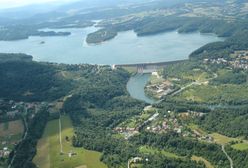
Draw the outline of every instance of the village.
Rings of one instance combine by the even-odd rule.
[[[26,128],[25,127],[24,118],[27,117],[31,120],[39,110],[44,106],[52,107],[52,104],[48,104],[44,102],[43,103],[31,102],[16,102],[12,100],[5,100],[1,99],[0,102],[0,160],[4,160],[8,159],[9,155],[11,152],[15,147],[22,139]]]
[[[204,134],[194,127],[192,127],[188,121],[196,117],[201,117],[206,114],[204,113],[190,111],[183,113],[176,113],[171,111],[167,111],[166,114],[158,113],[158,109],[154,108],[151,106],[147,106],[144,110],[140,115],[126,121],[122,123],[114,129],[115,132],[121,135],[127,140],[131,137],[137,134],[142,130],[159,134],[163,133],[174,132],[184,137],[186,137],[196,139],[210,143],[214,141],[212,137],[209,135],[204,133]]]
[[[158,72],[153,72],[151,78],[151,79],[147,85],[146,84],[145,90],[146,94],[156,99],[161,99],[162,97],[167,95],[173,92],[176,89],[172,88],[175,86],[168,80],[166,80],[161,77]]]
[[[217,64],[226,65],[231,67],[235,69],[239,69],[248,70],[248,52],[247,50],[241,51],[236,51],[232,54],[229,56],[233,59],[229,60],[225,59],[226,58],[209,59],[204,59],[203,63],[204,62],[206,64],[210,63],[211,64]]]

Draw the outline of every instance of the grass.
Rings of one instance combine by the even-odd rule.
[[[228,144],[230,142],[235,141],[239,141],[242,139],[236,138],[231,138],[217,133],[213,133],[209,135],[211,136],[215,139],[214,140],[217,144],[224,145]]]
[[[244,150],[248,150],[248,143],[240,143],[232,145],[232,149],[233,148],[237,150],[244,151]]]
[[[154,113],[157,110],[154,108],[152,108],[148,110],[144,110],[140,115],[137,115],[125,121],[118,126],[124,127],[135,128],[137,127],[145,121],[149,119]]]
[[[212,85],[208,85],[192,86],[184,90],[181,94],[177,95],[174,99],[181,101],[185,101],[185,100],[189,101],[193,101],[201,103],[207,102],[208,103],[220,103],[227,102],[225,103],[232,102],[243,102],[243,101],[248,99],[248,93],[247,95],[248,89],[248,85],[237,85],[227,84],[225,85],[214,86]]]
[[[153,155],[157,153],[160,153],[165,156],[170,158],[174,158],[178,159],[179,158],[184,158],[181,156],[179,156],[173,153],[165,151],[166,150],[160,150],[152,147],[146,146],[141,146],[139,149],[140,152],[145,154],[149,154]]]
[[[191,159],[198,162],[200,161],[204,162],[204,163],[206,166],[206,168],[214,168],[214,167],[210,162],[205,159],[204,158],[193,155]]]
[[[10,135],[14,135],[18,134],[23,133],[24,129],[24,128],[23,124],[21,120],[15,120],[17,121],[13,121],[2,123],[0,125],[0,137],[8,136]]]
[[[62,116],[61,119],[62,129],[61,136],[62,134],[62,139],[63,153],[60,153],[59,129],[59,120],[55,120],[49,121],[45,129],[43,136],[39,141],[37,149],[37,154],[33,160],[35,164],[42,168],[73,168],[77,167],[96,168],[107,168],[107,166],[100,161],[101,153],[93,151],[86,150],[82,148],[76,148],[72,146],[72,139],[74,132],[72,124],[70,118],[67,116]],[[71,157],[68,156],[70,152],[76,154]],[[68,140],[65,138],[68,137]]]
[[[188,129],[189,128],[194,131],[195,130],[202,135],[207,135],[207,132],[203,131],[205,130],[200,129],[198,125],[191,123],[188,125]]]
[[[136,73],[137,71],[137,67],[123,67],[123,69],[124,69],[130,73]]]
[[[131,164],[131,166],[129,167],[134,168],[142,168],[144,166],[141,164]]]
[[[17,121],[13,121],[2,123],[0,125],[0,149],[4,148],[2,147],[7,147],[13,150],[15,142],[16,143],[20,141],[24,132],[24,128],[23,124],[21,120],[15,120]],[[2,143],[4,140],[6,143],[4,146]]]

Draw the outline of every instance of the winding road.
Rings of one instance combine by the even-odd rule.
[[[230,168],[233,168],[233,161],[230,156],[229,156],[225,150],[225,146],[223,144],[222,146],[222,150],[223,152],[227,157],[230,163]]]

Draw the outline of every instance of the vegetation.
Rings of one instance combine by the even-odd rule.
[[[206,166],[206,168],[214,168],[211,164],[210,162],[209,162],[205,159],[201,157],[193,156],[192,155],[192,160],[194,160],[198,162],[204,162],[204,163]]]
[[[39,31],[34,27],[27,26],[23,26],[17,25],[19,26],[10,26],[5,29],[0,31],[0,41],[11,41],[15,40],[26,39],[30,36],[67,36],[71,34],[70,32],[64,32],[46,31]]]
[[[70,82],[58,77],[58,72],[56,68],[48,65],[34,62],[13,61],[15,62],[0,62],[0,76],[1,80],[0,87],[0,98],[5,98],[14,100],[25,101],[37,101],[54,100],[59,98],[63,96],[70,91],[72,86]],[[5,56],[8,57],[8,54]]]
[[[230,56],[238,50],[247,50],[248,46],[247,16],[238,17],[243,10],[228,10],[227,5],[224,1],[218,2],[218,7],[214,7],[210,0],[208,4],[204,4],[204,8],[208,8],[214,11],[218,8],[218,13],[206,12],[202,5],[199,1],[197,10],[193,10],[189,5],[177,6],[168,11],[165,5],[149,7],[144,6],[140,7],[103,10],[69,16],[55,22],[37,21],[31,25],[27,19],[24,23],[6,24],[0,31],[0,40],[8,40],[25,39],[32,35],[45,36],[70,35],[66,32],[47,32],[39,31],[40,28],[49,27],[81,27],[94,24],[87,20],[97,19],[112,18],[110,21],[104,21],[100,23],[101,29],[89,35],[87,39],[87,43],[99,43],[115,37],[119,31],[133,30],[140,36],[150,35],[175,30],[181,33],[197,32],[206,33],[214,33],[221,37],[225,37],[225,41],[208,44],[193,52],[190,56],[190,60],[167,66],[163,72],[163,77],[172,83],[174,92],[163,97],[163,100],[154,106],[159,114],[158,117],[168,115],[169,111],[173,111],[172,115],[186,112],[196,114],[185,123],[187,131],[197,130],[201,135],[213,137],[213,141],[206,141],[177,133],[173,130],[159,133],[152,133],[141,127],[135,136],[125,139],[115,132],[115,128],[123,123],[134,128],[138,122],[145,122],[149,118],[150,113],[141,112],[147,104],[131,98],[126,91],[126,84],[131,74],[122,69],[113,70],[108,66],[86,65],[66,65],[32,62],[31,57],[21,54],[0,54],[0,98],[3,99],[28,102],[47,102],[49,105],[59,103],[62,108],[57,108],[55,114],[49,114],[47,107],[32,113],[22,113],[22,117],[25,128],[19,130],[15,128],[17,134],[25,132],[24,136],[11,154],[8,163],[14,168],[23,167],[27,168],[42,167],[108,167],[115,168],[126,167],[129,160],[136,157],[142,158],[138,163],[130,165],[144,168],[165,167],[177,168],[230,167],[229,161],[220,146],[225,145],[226,153],[233,159],[234,167],[241,168],[248,167],[247,139],[248,135],[248,122],[247,70],[235,68],[227,61],[239,61]],[[0,136],[11,130],[11,125],[6,122],[0,126]],[[6,120],[3,116],[12,108],[0,105],[1,122]],[[61,117],[62,126],[61,139],[61,147],[59,139],[59,122],[57,118],[59,113],[67,114]],[[228,63],[212,63],[222,58]],[[133,14],[122,18],[113,18],[128,14]],[[142,12],[150,8],[150,12]],[[238,13],[237,18],[233,13]],[[207,17],[203,13],[208,13]],[[56,119],[48,122],[52,118]],[[196,12],[200,9],[201,13]],[[209,62],[205,63],[206,58]]]
[[[35,156],[36,150],[36,146],[38,141],[41,137],[47,121],[49,114],[46,109],[45,107],[38,112],[32,120],[28,118],[26,119],[27,121],[26,134],[23,139],[15,148],[10,155],[9,160],[9,164],[12,164],[11,167],[15,168],[24,167],[29,168],[33,168],[37,167],[32,162],[33,157]],[[13,162],[11,162],[12,158],[13,156],[14,158]]]
[[[181,156],[185,156],[187,158],[191,158],[192,156],[193,155],[200,156],[206,159],[216,166],[227,167],[229,166],[227,158],[225,156],[218,145],[205,143],[198,142],[197,140],[187,139],[180,137],[178,134],[174,133],[160,134],[148,133],[144,133],[142,134],[137,136],[133,138],[132,139],[131,141],[137,145],[146,145],[172,152],[176,154]]]
[[[59,119],[53,120],[48,122],[43,135],[41,139],[39,140],[37,149],[37,153],[34,159],[34,163],[38,166],[44,168],[57,168],[57,167],[61,168],[66,167],[64,168],[72,167],[87,166],[87,168],[94,168],[96,167],[103,168],[107,167],[102,163],[100,161],[101,154],[97,152],[91,151],[86,150],[82,148],[76,148],[72,146],[72,142],[74,135],[74,130],[71,122],[69,116],[61,116],[61,130],[62,144],[60,144],[60,140],[59,138],[60,134],[59,123]]]
[[[96,32],[89,34],[88,35],[86,41],[86,42],[90,44],[91,43],[100,43],[111,39],[115,37],[116,35],[117,37],[117,32],[110,29],[101,29]]]
[[[160,153],[165,156],[171,158],[184,158],[173,153],[165,151],[166,150],[161,150],[154,148],[146,146],[141,146],[140,148],[140,152],[146,154],[154,155],[156,154],[160,154]]]
[[[248,143],[240,143],[232,145],[232,149],[233,148],[237,150],[243,151],[248,150]]]
[[[232,137],[236,137],[241,136],[247,137],[248,136],[247,127],[248,122],[247,117],[247,108],[245,105],[244,107],[238,108],[231,108],[217,109],[212,111],[207,115],[206,115],[199,119],[198,123],[204,128],[212,132],[218,132],[225,135]]]

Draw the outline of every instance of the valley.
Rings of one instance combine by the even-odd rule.
[[[9,168],[150,168],[248,168],[248,38],[247,21],[248,15],[247,2],[243,0],[218,1],[208,0],[184,0],[120,1],[80,0],[76,2],[61,3],[57,6],[47,6],[50,12],[40,12],[40,8],[31,16],[30,6],[3,10],[0,14],[0,167]],[[36,6],[42,7],[41,3]]]

